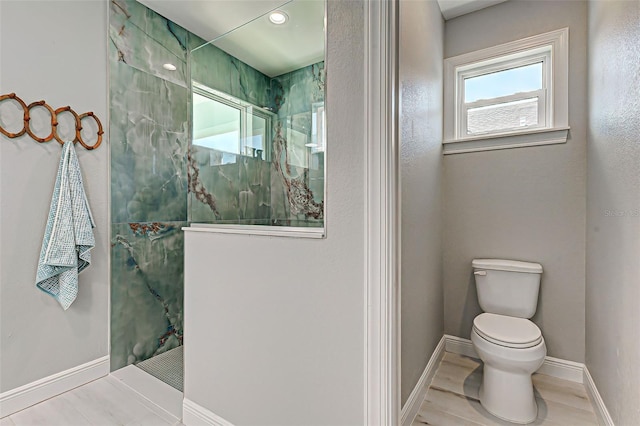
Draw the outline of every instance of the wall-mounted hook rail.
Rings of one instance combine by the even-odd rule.
[[[74,143],[80,143],[85,149],[90,150],[98,148],[101,144],[104,132],[101,121],[93,112],[88,112],[78,115],[70,106],[66,106],[54,109],[43,100],[32,103],[28,105],[14,93],[0,95],[0,102],[7,101],[12,101],[18,104],[23,110],[23,127],[17,132],[9,132],[0,125],[0,133],[10,138],[16,138],[26,134],[39,143],[50,142],[53,138],[63,146],[64,142],[57,133],[58,119],[59,114],[65,113],[69,113],[74,117],[75,123],[75,134]],[[34,134],[31,128],[30,123],[31,117],[30,113],[33,107],[43,107],[48,111],[51,117],[51,132],[45,137],[40,137]],[[97,133],[97,141],[92,145],[88,145],[82,138],[81,132],[82,128],[82,121],[87,118],[91,118],[95,120],[98,128]]]

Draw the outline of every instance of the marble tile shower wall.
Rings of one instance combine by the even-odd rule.
[[[189,83],[187,71],[187,59],[190,33],[138,3],[130,0],[112,0],[110,6],[109,48],[110,80],[111,201],[112,232],[111,281],[111,369],[115,370],[128,364],[136,363],[182,344],[183,320],[183,234],[180,227],[187,225],[187,170]],[[161,66],[169,62],[178,68],[174,71],[166,70]]]
[[[304,227],[323,227],[324,203],[324,174],[325,154],[323,142],[319,140],[318,128],[314,124],[313,115],[318,113],[318,108],[324,108],[325,84],[325,73],[324,62],[320,62],[274,78],[272,82],[273,109],[278,113],[273,144],[271,184],[271,219],[273,224]],[[320,145],[320,149],[308,150],[308,144]]]
[[[194,51],[190,58],[192,79],[198,83],[260,107],[265,107],[277,114],[271,152],[263,159],[241,156],[236,163],[210,166],[211,150],[203,147],[192,147],[189,160],[190,185],[189,190],[189,221],[203,223],[232,223],[295,226],[322,226],[324,209],[324,150],[310,155],[305,144],[313,141],[312,123],[313,105],[323,104],[325,79],[324,62],[317,63],[272,79],[208,43]]]
[[[303,162],[295,161],[295,151],[287,140],[303,133],[303,140],[311,141],[312,103],[324,101],[324,64],[320,63],[271,79],[212,45],[206,45],[188,54],[192,50],[204,44],[203,40],[133,0],[111,0],[109,36],[112,253],[111,320],[111,370],[142,361],[182,344],[183,322],[183,234],[180,228],[192,222],[219,223],[273,224],[297,226],[321,226],[323,210],[324,152],[313,154]],[[277,115],[272,153],[262,159],[243,156],[236,163],[210,167],[208,149],[200,147],[189,147],[190,78],[195,81],[255,105],[267,107]],[[161,66],[166,63],[174,64],[177,69],[171,72]]]
[[[199,146],[191,146],[189,160],[189,221],[198,223],[269,224],[270,216],[271,171],[266,157],[262,159],[238,155],[238,162],[212,166],[209,161],[214,150]],[[190,56],[190,69],[192,80],[207,87],[260,107],[274,108],[271,91],[271,79],[238,59],[194,36],[192,38],[194,50]]]

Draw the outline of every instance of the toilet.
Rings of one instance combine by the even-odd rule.
[[[484,312],[474,318],[471,340],[478,356],[484,363],[482,384],[480,388],[480,403],[488,412],[501,419],[520,424],[526,424],[535,421],[537,414],[537,409],[531,376],[542,364],[546,355],[546,346],[540,330],[530,319],[536,312],[541,275],[543,271],[541,264],[510,260],[492,259],[475,259],[472,263],[480,307]]]

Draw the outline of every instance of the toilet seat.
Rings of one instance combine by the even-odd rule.
[[[523,349],[533,347],[539,344],[542,340],[542,335],[540,330],[534,323],[527,319],[489,313],[483,313],[475,317],[473,324],[473,330],[482,338],[490,342],[501,346],[518,349]]]

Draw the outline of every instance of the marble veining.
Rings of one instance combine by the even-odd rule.
[[[309,188],[307,184],[308,180],[308,168],[292,166],[289,156],[290,152],[287,148],[287,142],[282,133],[282,127],[280,121],[276,126],[274,139],[273,143],[274,147],[274,158],[278,159],[274,162],[275,168],[282,180],[287,192],[287,198],[289,202],[290,214],[295,215],[301,214],[306,217],[310,217],[316,219],[322,219],[324,211],[324,201],[315,202],[313,193]]]
[[[274,197],[272,219],[274,223],[279,222],[293,226],[322,226],[324,217],[324,150],[308,153],[306,148],[309,143],[315,143],[314,136],[314,105],[324,105],[325,75],[324,62],[320,62],[274,78],[272,84],[273,103],[278,119],[275,129],[273,163],[278,180],[272,182],[274,189]]]
[[[181,27],[157,14],[134,0],[112,0],[110,6],[110,22],[109,35],[111,60],[117,60],[145,72],[173,82],[186,88],[188,84],[186,64],[187,60],[187,44],[188,32]],[[177,67],[176,71],[168,71],[161,66],[166,63],[171,63]]]
[[[136,363],[183,344],[183,238],[181,227],[187,225],[187,171],[189,91],[186,67],[190,34],[184,29],[133,0],[113,0],[110,4],[109,52],[110,66],[110,118],[112,238],[111,368],[115,370],[128,364]],[[176,65],[177,71],[167,71],[161,66],[166,62]]]
[[[258,106],[263,105],[275,114],[269,158],[259,159],[239,154],[233,163],[211,165],[210,159],[216,155],[215,150],[201,147],[191,147],[189,155],[190,190],[189,205],[189,220],[193,222],[212,223],[266,224],[290,226],[322,226],[324,215],[324,150],[311,153],[307,146],[315,140],[314,106],[323,104],[325,75],[323,62],[319,63],[270,79],[235,58],[231,57],[213,45],[207,44],[194,51],[191,57],[191,68],[194,81]],[[227,81],[221,74],[229,71],[232,80]]]
[[[113,225],[112,254],[113,273],[112,294],[112,369],[117,369],[131,363],[135,363],[183,344],[183,234],[180,228],[187,223],[162,223],[154,222],[121,224]]]
[[[208,206],[216,219],[221,219],[221,216],[218,210],[215,196],[206,189],[200,179],[200,170],[198,165],[195,160],[194,156],[192,154],[193,150],[190,150],[188,154],[188,187],[190,192],[192,193],[196,200]]]
[[[190,56],[191,72],[192,80],[206,86],[262,108],[271,104],[269,100],[271,79],[257,70],[236,58],[228,54],[209,42],[193,51]]]
[[[110,129],[112,208],[112,222],[117,223],[140,221],[183,221],[187,219],[186,205],[187,191],[186,153],[188,148],[187,109],[188,93],[187,89],[119,62],[111,62],[110,98],[111,106]]]

